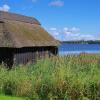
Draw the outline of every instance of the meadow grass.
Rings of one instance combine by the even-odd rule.
[[[14,97],[10,96],[0,95],[0,100],[26,100],[21,98],[18,97]]]
[[[44,60],[40,60],[34,65],[20,66],[16,66],[16,67],[9,71],[2,66],[1,65],[0,72],[0,93],[2,94],[16,96],[21,97],[25,97],[29,100],[100,100],[100,55],[86,54],[82,54],[78,55],[71,55],[60,57],[56,57],[48,58]]]

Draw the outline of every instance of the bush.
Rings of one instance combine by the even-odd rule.
[[[4,84],[3,91],[5,95],[14,95],[16,90],[16,84],[14,82],[8,81],[5,83]]]

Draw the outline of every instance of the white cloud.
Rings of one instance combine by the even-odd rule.
[[[0,8],[1,12],[2,11],[8,12],[10,9],[10,7],[6,4],[1,7]]]
[[[98,38],[94,36],[89,34],[83,35],[83,34],[79,36],[78,39],[81,40],[79,39],[84,40],[94,40]]]
[[[79,33],[80,29],[75,27],[70,28],[66,27],[64,27],[63,30],[62,34],[63,33],[67,35],[74,35],[78,33]]]
[[[65,33],[77,33],[81,30],[79,28],[73,27],[72,28],[64,27],[64,29],[63,29]]]
[[[0,8],[1,11],[6,11],[6,12],[10,10],[10,7],[6,4],[1,7]]]
[[[70,29],[72,30],[71,31],[76,33],[77,32],[81,31],[80,30],[79,28],[74,27]]]
[[[58,36],[60,36],[60,32],[56,29],[58,28],[52,28],[54,27],[50,28],[48,31],[50,32],[48,33],[52,33],[51,34],[54,38],[58,39]]]
[[[51,28],[47,31],[55,38],[59,40],[65,41],[68,40],[100,40],[100,37],[96,36],[92,34],[84,34],[80,33],[80,29],[76,27],[69,28],[67,27],[62,28],[64,29]]]
[[[48,4],[51,6],[61,7],[64,6],[64,1],[62,0],[54,0]]]

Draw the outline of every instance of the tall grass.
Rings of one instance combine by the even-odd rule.
[[[28,97],[28,99],[33,100],[100,100],[100,55],[94,55],[82,54],[80,55],[76,55],[70,56],[70,55],[63,57],[54,57],[50,59],[42,60],[37,62],[37,64],[33,65],[21,66],[17,66],[13,69],[9,71],[8,71],[2,66],[1,65],[0,72],[0,92],[1,94],[12,95],[22,97]]]

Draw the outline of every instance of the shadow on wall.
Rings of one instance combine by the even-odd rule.
[[[13,49],[5,48],[0,48],[0,64],[5,64],[3,65],[10,69],[12,68],[14,62],[13,61],[14,57],[13,53]]]

